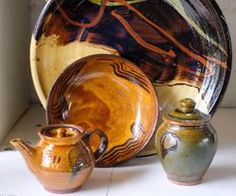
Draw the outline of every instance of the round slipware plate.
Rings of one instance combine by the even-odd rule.
[[[78,125],[87,131],[93,131],[98,129],[104,132],[108,138],[108,147],[105,153],[97,164],[97,166],[106,167],[116,165],[130,159],[140,152],[149,141],[153,134],[156,126],[158,113],[158,107],[156,93],[150,81],[144,73],[133,64],[126,60],[114,55],[102,55],[94,55],[80,59],[65,69],[57,79],[52,88],[48,97],[46,110],[47,120],[49,124],[65,123]],[[92,138],[90,142],[94,150],[98,145],[97,138]]]

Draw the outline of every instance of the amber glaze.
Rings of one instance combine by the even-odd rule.
[[[101,157],[107,146],[107,137],[101,132],[97,130],[92,133],[86,133],[81,127],[65,124],[61,124],[59,125],[51,125],[43,127],[39,130],[39,135],[41,138],[40,142],[35,147],[31,147],[20,139],[14,139],[10,141],[12,145],[21,152],[29,168],[36,176],[45,189],[51,192],[64,193],[72,192],[78,189],[87,181],[95,165],[95,162]],[[100,140],[100,144],[94,155],[89,146],[89,140],[93,133],[99,136]]]
[[[154,132],[158,116],[158,105],[155,91],[151,83],[144,73],[131,63],[117,56],[111,55],[94,55],[79,60],[70,66],[62,73],[53,86],[48,98],[47,109],[47,118],[49,123],[70,123],[78,125],[87,130],[101,129],[108,136],[108,148],[104,155],[96,166],[110,166],[118,164],[131,158],[141,151],[150,139]],[[92,144],[92,146],[96,146],[96,138]]]

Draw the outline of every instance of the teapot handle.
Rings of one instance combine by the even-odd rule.
[[[105,133],[98,129],[95,130],[91,132],[86,132],[83,137],[83,139],[90,147],[90,140],[91,136],[95,134],[99,136],[100,140],[100,143],[96,151],[94,152],[93,153],[95,158],[95,162],[98,162],[106,150],[108,146],[108,139]]]

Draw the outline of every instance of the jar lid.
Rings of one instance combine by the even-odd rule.
[[[174,110],[169,113],[168,115],[164,116],[164,120],[168,121],[169,123],[187,126],[195,126],[208,123],[210,119],[210,115],[207,115],[203,113],[196,109],[195,108],[196,104],[195,101],[189,98],[185,98],[178,103],[178,105],[177,109]]]

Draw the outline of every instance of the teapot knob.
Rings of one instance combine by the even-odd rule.
[[[194,110],[196,103],[195,101],[189,98],[186,98],[180,101],[178,106],[178,110],[184,113],[193,113],[194,111]]]
[[[58,138],[62,138],[66,136],[67,130],[63,128],[60,128],[56,130],[57,134],[56,132],[56,137]]]

